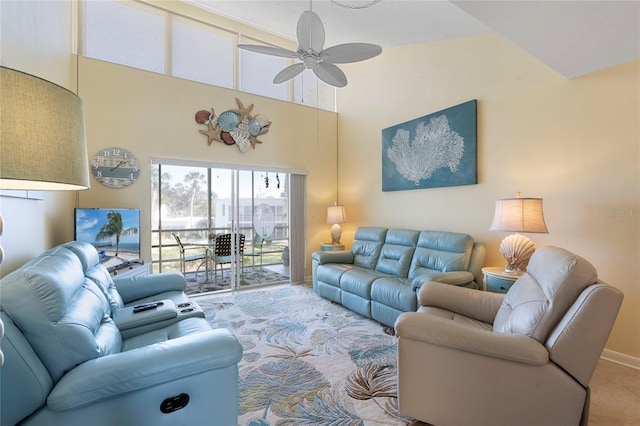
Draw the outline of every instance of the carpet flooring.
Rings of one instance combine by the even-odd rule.
[[[412,420],[399,415],[397,409],[396,366],[396,338],[386,333],[382,325],[316,295],[308,284],[266,290],[228,293],[197,299],[213,328],[223,327],[233,332],[243,346],[244,354],[239,366],[240,385],[239,425],[256,426],[278,425],[285,426],[302,425],[389,426],[410,424]]]
[[[207,281],[205,272],[194,273],[190,273],[186,275],[187,286],[185,290],[185,294],[192,295],[230,289],[231,283],[230,270],[227,268],[217,272],[217,278],[215,281],[212,274]],[[266,267],[246,267],[240,280],[240,287],[246,287],[256,285],[260,285],[289,282],[289,276],[273,271]]]
[[[240,378],[240,414],[238,424],[243,426],[290,425],[358,425],[362,426],[395,425],[430,426],[424,423],[401,417],[397,412],[395,376],[396,372],[396,341],[376,322],[365,318],[314,294],[310,286],[288,286],[203,296],[196,299],[205,311],[212,326],[228,328],[237,336],[244,348],[244,356],[239,364]],[[628,426],[640,424],[640,371],[600,359],[590,385],[592,391],[589,424],[595,426]]]

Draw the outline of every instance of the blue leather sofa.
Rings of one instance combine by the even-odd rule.
[[[181,274],[171,273],[141,276],[113,281],[105,268],[100,264],[96,250],[89,244],[71,242],[49,250],[0,280],[0,317],[5,334],[0,343],[5,361],[0,370],[0,424],[5,425],[66,425],[184,425],[188,424],[233,425],[237,423],[238,405],[238,363],[242,355],[242,348],[232,333],[223,329],[212,330],[199,306],[184,294],[185,281]],[[134,313],[134,307],[151,301],[162,302],[154,308]]]
[[[360,227],[357,231],[350,251],[321,251],[312,253],[312,274],[314,291],[321,296],[341,304],[357,313],[374,319],[383,324],[393,327],[398,316],[404,312],[413,312],[417,310],[417,291],[426,282],[435,281],[468,288],[479,288],[482,281],[482,268],[485,255],[485,243],[474,242],[471,236],[461,233],[438,231],[423,231],[374,227]]]

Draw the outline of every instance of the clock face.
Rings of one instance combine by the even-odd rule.
[[[114,188],[121,188],[126,187],[134,183],[138,178],[140,173],[139,162],[132,153],[123,148],[111,147],[102,150],[95,154],[91,163],[91,170],[94,178],[104,185]]]

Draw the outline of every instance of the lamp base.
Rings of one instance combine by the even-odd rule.
[[[505,268],[505,273],[517,274],[526,272],[526,268],[530,258],[535,251],[535,247],[532,241],[527,237],[521,234],[515,233],[508,236],[502,240],[499,250],[503,255],[507,261],[507,265]]]
[[[331,234],[332,240],[331,244],[340,244],[341,233],[341,229],[340,225],[336,223],[332,225],[331,230]]]

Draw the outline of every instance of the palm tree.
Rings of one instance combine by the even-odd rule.
[[[189,210],[190,222],[189,226],[193,227],[194,206],[196,202],[196,197],[200,189],[200,185],[206,182],[206,176],[198,171],[193,171],[188,173],[184,178],[185,183],[189,192]]]
[[[116,251],[115,256],[118,256],[120,238],[125,237],[131,234],[138,234],[138,228],[134,227],[123,229],[122,217],[120,213],[112,211],[107,214],[108,223],[103,224],[95,238],[98,241],[108,239],[115,236],[116,240]]]
[[[151,191],[152,201],[152,226],[158,227],[160,213],[160,209],[167,209],[166,200],[170,198],[172,192],[169,183],[171,180],[171,175],[166,172],[161,173],[160,165],[154,164],[152,167],[151,181],[152,193]],[[160,196],[162,193],[163,203],[160,202]]]

